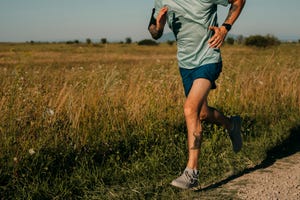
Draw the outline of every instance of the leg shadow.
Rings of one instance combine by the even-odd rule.
[[[262,163],[252,168],[246,169],[238,174],[234,175],[231,176],[219,182],[200,189],[196,191],[205,191],[217,188],[233,180],[246,174],[250,173],[259,169],[263,169],[268,167],[272,165],[278,159],[284,158],[294,154],[298,152],[300,152],[300,125],[297,126],[293,128],[292,128],[290,132],[290,136],[279,145],[271,149],[267,152],[267,156],[265,160],[262,161]]]

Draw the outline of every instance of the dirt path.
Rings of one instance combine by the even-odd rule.
[[[300,200],[300,151],[288,157],[278,160],[272,165],[266,168],[261,168],[232,180],[216,189],[217,193],[218,193],[222,196],[227,196],[233,199],[237,199],[270,200]]]

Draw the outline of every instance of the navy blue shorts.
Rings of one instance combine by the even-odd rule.
[[[222,62],[218,62],[220,63],[215,63],[203,65],[202,66],[191,69],[189,69],[179,68],[182,79],[183,84],[186,97],[187,96],[188,96],[190,90],[193,84],[194,80],[201,78],[208,79],[211,83],[211,89],[215,89],[216,87],[215,81],[216,81],[222,71]]]

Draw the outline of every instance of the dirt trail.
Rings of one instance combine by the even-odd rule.
[[[300,200],[300,151],[288,157],[283,158],[274,162],[270,167],[258,169],[250,173],[244,174],[244,175],[232,180],[216,189],[220,194],[225,193],[229,196],[234,199],[273,200]]]

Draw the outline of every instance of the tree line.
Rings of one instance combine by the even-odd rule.
[[[239,45],[253,46],[261,48],[264,48],[281,44],[281,41],[276,37],[272,35],[268,34],[264,36],[262,35],[252,35],[248,37],[244,37],[243,35],[234,36],[230,36],[230,34],[225,40],[225,44],[230,45],[238,44]],[[139,45],[154,46],[159,44],[160,43],[151,39],[144,39],[136,43]],[[101,38],[100,40],[96,41],[92,41],[92,39],[88,38],[84,42],[89,45],[94,44],[107,44],[110,42],[105,38]],[[130,44],[132,43],[132,39],[130,37],[126,37],[124,41],[121,41],[117,43],[124,44]],[[85,43],[78,40],[71,40],[64,42],[67,44],[76,44]],[[165,42],[170,45],[172,45],[177,42],[173,40],[169,40]],[[41,42],[30,41],[31,44],[37,43]],[[299,38],[298,43],[300,43],[300,39]],[[295,40],[294,43],[296,43]]]

